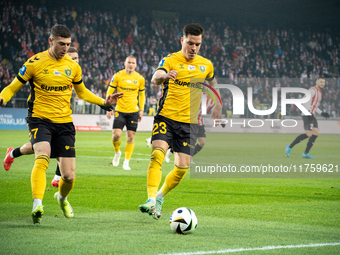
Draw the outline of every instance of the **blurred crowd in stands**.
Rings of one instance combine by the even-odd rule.
[[[71,1],[66,7],[54,5],[54,9],[41,5],[33,5],[27,2],[19,4],[8,1],[1,2],[0,21],[1,60],[0,67],[0,91],[11,82],[24,62],[34,54],[48,49],[48,39],[51,27],[55,24],[65,24],[72,32],[72,45],[78,49],[85,84],[93,93],[105,98],[107,87],[113,74],[124,68],[125,57],[132,54],[137,58],[137,72],[144,76],[146,81],[146,111],[151,107],[156,107],[156,103],[162,93],[161,88],[150,83],[151,77],[161,59],[168,54],[181,49],[180,43],[181,31],[187,20],[175,17],[171,20],[154,18],[150,15],[125,15],[114,11],[84,10],[77,6],[72,6]],[[231,26],[222,20],[216,20],[212,18],[199,21],[206,30],[200,54],[213,62],[215,69],[215,77],[231,84],[237,85],[246,93],[247,87],[253,87],[253,105],[272,104],[272,88],[291,87],[299,86],[307,89],[315,84],[315,79],[320,76],[327,78],[321,108],[335,118],[340,116],[340,94],[339,63],[340,40],[339,31],[327,31],[296,30],[289,28],[268,28],[267,24],[260,28]],[[222,90],[224,113],[232,108],[232,96],[228,90]],[[15,97],[26,99],[30,91],[29,86],[24,86]],[[26,100],[16,100],[16,106],[25,108]],[[290,115],[301,115],[293,105],[290,109]]]

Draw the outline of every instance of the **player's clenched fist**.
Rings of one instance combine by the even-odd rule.
[[[170,70],[167,74],[167,78],[165,79],[173,79],[171,80],[175,81],[175,79],[178,74],[179,73],[175,70]]]

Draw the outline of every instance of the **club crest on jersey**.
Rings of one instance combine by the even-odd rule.
[[[70,69],[64,69],[65,74],[69,77],[71,76],[72,72],[72,70]]]
[[[196,70],[196,67],[191,65],[188,65],[188,69],[189,71],[193,71]]]
[[[54,70],[53,74],[56,75],[61,76],[61,74],[58,70]]]
[[[137,85],[138,82],[135,80],[134,79],[133,84]]]
[[[201,72],[204,73],[206,69],[206,66],[200,65],[199,67]]]
[[[25,73],[27,69],[25,65],[23,65],[21,69],[20,68],[19,73],[22,75],[20,76],[24,76]]]

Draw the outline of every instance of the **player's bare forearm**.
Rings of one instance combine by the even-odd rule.
[[[154,74],[151,80],[151,84],[152,83],[156,85],[160,85],[164,83],[164,81],[168,80],[170,79],[175,80],[178,73],[176,70],[171,70],[167,73],[163,70],[157,70]]]

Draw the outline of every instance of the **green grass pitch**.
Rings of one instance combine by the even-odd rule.
[[[123,171],[122,165],[126,140],[124,131],[122,138],[122,155],[120,167],[112,168],[113,150],[111,142],[111,132],[77,132],[76,141],[77,158],[75,187],[69,196],[69,200],[75,212],[75,218],[65,219],[53,196],[57,189],[50,185],[56,166],[56,160],[52,159],[47,172],[47,185],[43,203],[45,212],[41,225],[33,225],[30,215],[32,208],[30,176],[34,161],[34,155],[24,156],[15,160],[10,171],[0,170],[0,254],[217,254],[225,253],[248,254],[340,254],[340,178],[194,178],[188,173],[182,183],[165,198],[162,218],[157,221],[139,211],[137,207],[147,199],[146,188],[146,174],[152,148],[146,147],[145,139],[150,136],[150,132],[137,132],[134,152],[130,161],[131,171]],[[296,164],[315,163],[340,165],[340,137],[335,135],[320,135],[310,153],[318,159],[312,161],[300,158],[307,141],[295,146],[289,159],[284,155],[284,145],[291,142],[296,136],[292,134],[226,134],[217,149],[216,144],[208,142],[216,140],[216,134],[207,134],[207,145],[193,160],[199,161],[206,157],[213,163],[216,157],[216,151],[225,151],[223,161],[238,166],[242,165],[279,164]],[[192,235],[179,235],[172,232],[169,226],[169,218],[173,210],[184,205],[194,210],[198,219],[198,227]],[[29,139],[27,131],[0,130],[0,154],[3,158],[8,146],[19,147]],[[162,167],[163,179],[173,167],[173,158],[169,164],[164,162]]]

